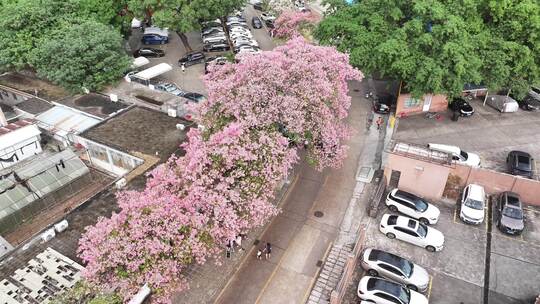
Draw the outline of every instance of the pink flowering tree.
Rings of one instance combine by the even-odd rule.
[[[152,288],[152,302],[169,303],[170,294],[188,287],[183,271],[193,263],[203,263],[210,257],[216,257],[228,242],[239,234],[263,224],[278,212],[272,201],[274,191],[279,183],[298,160],[297,148],[306,146],[310,160],[320,169],[339,166],[345,156],[346,148],[342,143],[350,133],[344,121],[350,105],[350,98],[347,94],[347,80],[361,80],[362,74],[348,65],[348,58],[333,48],[310,45],[302,38],[294,38],[285,45],[259,55],[247,56],[238,64],[226,64],[218,69],[212,69],[205,79],[209,94],[208,100],[195,108],[202,129],[191,129],[188,133],[188,141],[182,146],[186,153],[181,157],[172,156],[165,164],[159,166],[149,174],[145,190],[140,192],[124,191],[117,196],[121,211],[108,219],[100,219],[95,226],[88,227],[79,244],[79,255],[87,264],[84,275],[88,282],[100,288],[116,291],[127,301],[146,283]]]
[[[301,35],[307,38],[311,37],[311,32],[319,19],[314,13],[310,12],[305,12],[289,10],[284,10],[278,17],[275,22],[275,28],[273,32],[274,37],[288,40],[294,37]]]
[[[308,43],[299,36],[272,51],[255,56],[246,56],[237,64],[226,64],[205,76],[205,83],[209,92],[208,102],[202,104],[198,110],[203,124],[213,133],[232,121],[241,121],[246,126],[252,128],[276,128],[294,144],[299,145],[307,144],[310,159],[319,170],[328,167],[339,167],[345,155],[346,149],[342,142],[349,136],[349,129],[344,120],[347,116],[351,100],[348,94],[347,80],[361,80],[362,74],[349,65],[347,55],[337,52],[334,48],[317,46]]]

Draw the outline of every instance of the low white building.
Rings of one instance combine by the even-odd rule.
[[[42,149],[40,143],[40,132],[37,126],[26,120],[21,120],[16,122],[8,124],[0,128],[0,169],[9,167],[29,157],[33,156],[42,152]]]

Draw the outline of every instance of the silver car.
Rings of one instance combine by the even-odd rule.
[[[361,266],[371,276],[380,276],[397,282],[405,285],[410,289],[417,291],[423,292],[427,290],[429,282],[429,276],[426,270],[408,260],[393,254],[372,248],[366,248],[361,256]]]

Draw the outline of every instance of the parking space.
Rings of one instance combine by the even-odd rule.
[[[428,119],[422,114],[401,119],[395,137],[396,139],[418,144],[437,143],[455,145],[466,151],[477,153],[481,158],[481,167],[501,171],[506,171],[506,157],[509,151],[518,150],[530,153],[534,159],[540,157],[540,131],[540,112],[528,112],[520,109],[514,113],[501,113],[487,105],[483,106],[483,101],[478,99],[470,102],[476,113],[472,116],[466,118],[462,117],[456,122],[451,120],[451,111],[444,113],[442,120]]]
[[[537,296],[540,289],[540,211],[528,207],[526,211],[526,227],[523,235],[518,237],[504,235],[487,221],[477,226],[465,224],[460,220],[457,206],[438,204],[441,214],[439,221],[434,227],[445,235],[445,247],[441,252],[431,253],[424,249],[405,242],[388,238],[379,231],[379,226],[382,215],[391,212],[387,209],[380,210],[378,217],[370,220],[364,245],[392,252],[410,260],[427,269],[431,276],[431,282],[426,294],[431,303],[453,304],[458,303],[468,304],[491,303],[509,304],[514,303],[528,303]],[[484,297],[486,286],[490,286],[485,300]],[[347,303],[353,303],[354,297],[348,297]],[[361,276],[356,274],[355,285]],[[495,214],[486,209],[486,214]],[[362,271],[358,265],[357,270]]]

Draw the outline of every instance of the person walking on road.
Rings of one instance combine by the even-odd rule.
[[[376,122],[377,128],[377,130],[380,130],[381,128],[381,126],[383,122],[383,120],[382,116],[379,116]]]
[[[183,62],[181,65],[181,71],[184,72],[185,72],[185,65]]]
[[[271,257],[271,253],[272,249],[271,245],[268,241],[266,244],[265,251],[265,258],[268,259]]]
[[[260,260],[262,259],[262,250],[259,248],[257,252],[257,259]]]

